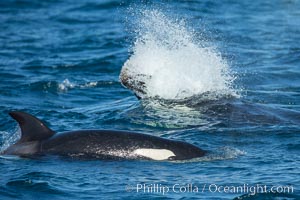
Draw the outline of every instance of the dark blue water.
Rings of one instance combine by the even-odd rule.
[[[8,111],[17,110],[26,111],[48,122],[49,127],[58,132],[79,129],[113,129],[132,130],[166,138],[182,140],[192,143],[210,152],[206,157],[190,162],[110,161],[87,161],[46,157],[35,159],[27,159],[15,157],[0,157],[0,199],[235,199],[300,199],[300,136],[300,4],[298,0],[250,1],[175,1],[149,2],[106,0],[70,1],[52,0],[46,1],[30,0],[8,0],[0,2],[0,122],[1,148],[5,148],[19,137],[18,125],[8,115]],[[217,95],[204,98],[202,93],[186,99],[166,100],[159,98],[149,98],[139,101],[132,92],[121,85],[119,79],[121,68],[134,52],[135,42],[143,31],[136,31],[137,24],[142,23],[145,15],[134,14],[147,9],[156,10],[175,23],[183,18],[186,29],[205,39],[208,44],[216,49],[218,56],[225,60],[230,69],[230,73],[235,79],[231,81],[229,88],[235,91],[235,95]],[[154,66],[170,61],[163,58],[155,60],[149,59],[140,59],[139,65],[150,64]],[[254,192],[256,185],[279,188],[277,193]],[[207,67],[208,74],[201,78],[207,80],[214,76],[213,65]],[[251,188],[247,191],[232,191],[233,187],[244,186]],[[155,184],[161,188],[170,188],[164,195],[161,190],[153,190]],[[188,189],[179,191],[179,186],[185,187],[192,183],[192,192]],[[168,85],[169,79],[161,80],[160,89]],[[146,190],[136,190],[141,184],[146,184]],[[225,185],[232,188],[229,192],[224,190]],[[290,187],[290,191],[283,191],[285,186]],[[188,61],[199,59],[197,55]],[[221,187],[216,192],[216,185]],[[175,191],[171,188],[175,185]]]

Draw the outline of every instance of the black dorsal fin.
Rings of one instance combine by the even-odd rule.
[[[15,119],[18,123],[21,129],[21,138],[19,141],[20,143],[25,142],[34,141],[38,141],[47,139],[55,134],[56,133],[49,128],[45,125],[45,124],[35,117],[29,114],[24,112],[15,111],[9,113],[11,117]]]

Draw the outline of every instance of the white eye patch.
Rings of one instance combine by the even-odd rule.
[[[140,149],[136,149],[133,153],[137,155],[149,158],[153,160],[166,160],[171,157],[176,155],[171,151],[166,149],[151,149],[144,148]]]

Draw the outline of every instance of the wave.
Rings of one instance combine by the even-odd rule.
[[[67,78],[60,82],[56,81],[39,81],[33,82],[29,84],[29,87],[31,91],[39,91],[57,93],[64,93],[70,91],[68,90],[77,89],[86,89],[91,88],[104,87],[114,85],[118,83],[114,81],[71,81]],[[27,88],[28,84],[24,85],[20,86],[26,88]]]

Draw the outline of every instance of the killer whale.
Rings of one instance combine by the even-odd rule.
[[[2,152],[3,155],[15,155],[27,157],[33,156],[52,155],[71,157],[98,159],[134,159],[157,160],[186,160],[204,156],[206,152],[194,145],[181,141],[176,141],[162,138],[145,134],[131,132],[111,130],[81,130],[58,133],[56,133],[45,125],[41,120],[25,112],[16,111],[9,113],[11,117],[17,121],[21,129],[21,139]]]

